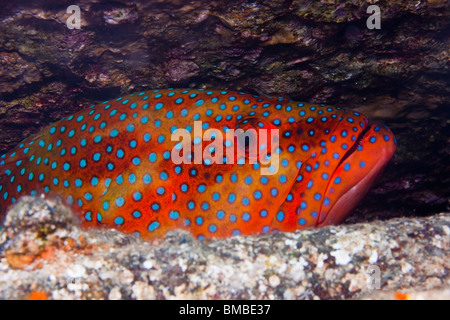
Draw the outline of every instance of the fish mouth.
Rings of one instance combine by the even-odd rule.
[[[326,189],[321,206],[316,224],[317,227],[339,224],[343,221],[362,199],[367,193],[371,187],[378,179],[394,153],[396,148],[396,141],[391,131],[385,126],[374,124],[372,125],[367,125],[359,135],[355,142],[338,164],[335,169]]]

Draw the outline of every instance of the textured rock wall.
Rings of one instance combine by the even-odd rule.
[[[156,0],[76,1],[81,9],[81,29],[68,30],[66,9],[73,1],[47,0],[32,1],[19,0],[2,3],[0,14],[0,153],[9,149],[27,136],[53,121],[90,105],[135,90],[170,87],[202,87],[243,91],[265,94],[285,94],[297,100],[327,103],[357,109],[371,118],[388,124],[398,139],[398,149],[379,184],[372,190],[343,226],[285,234],[231,239],[217,242],[199,243],[182,233],[175,233],[159,244],[149,244],[113,233],[85,233],[70,222],[70,214],[57,205],[29,199],[8,214],[9,230],[0,232],[0,298],[23,298],[35,294],[50,298],[261,298],[282,299],[386,297],[413,290],[412,297],[423,297],[420,291],[434,289],[433,294],[448,297],[449,279],[449,217],[437,213],[450,211],[450,178],[449,39],[450,5],[447,0],[410,1],[319,0],[211,1]],[[381,267],[381,291],[368,291],[364,267],[371,264]],[[368,30],[366,8],[373,3],[381,8],[381,30]],[[366,224],[349,224],[403,216],[403,219]]]
[[[314,1],[300,0],[240,1],[184,1],[180,0],[126,1],[76,1],[81,9],[81,29],[68,29],[66,22],[70,14],[65,12],[71,1],[8,1],[0,12],[0,151],[6,151],[28,135],[68,114],[92,104],[134,90],[169,87],[204,87],[230,89],[269,94],[286,94],[298,100],[327,103],[358,109],[373,119],[378,119],[388,124],[397,136],[398,150],[379,187],[374,189],[354,216],[354,222],[361,218],[424,215],[449,210],[450,157],[449,90],[448,81],[450,4],[445,0],[413,1]],[[366,28],[367,7],[374,2],[381,9],[381,30]]]

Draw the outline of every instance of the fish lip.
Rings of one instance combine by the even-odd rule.
[[[332,203],[329,208],[324,210],[325,196],[322,200],[316,224],[316,227],[322,227],[328,225],[335,225],[341,223],[366,195],[370,189],[382,174],[393,155],[396,149],[396,141],[394,136],[387,126],[383,126],[376,124],[368,124],[358,136],[358,138],[341,160],[334,170],[334,172],[352,155],[357,151],[362,142],[366,142],[373,133],[378,134],[380,130],[375,130],[378,126],[382,127],[391,134],[392,139],[386,140],[386,144],[380,145],[377,149],[376,158],[377,160],[368,172],[364,172],[364,176],[358,180]],[[332,188],[332,179],[330,179],[324,195],[329,195],[330,188]],[[367,145],[360,152],[365,152]],[[367,154],[370,155],[370,148],[369,150]]]
[[[365,196],[375,180],[380,176],[383,170],[387,163],[380,162],[371,169],[369,173],[365,175],[363,179],[360,180],[349,189],[345,194],[340,197],[334,202],[324,218],[320,220],[320,213],[317,224],[316,222],[316,227],[322,227],[328,225],[335,225],[340,223],[348,216],[346,215],[342,218],[332,219],[335,217],[340,217],[339,212],[343,206],[344,208],[346,202],[351,202],[355,203],[347,211],[351,211]],[[362,187],[363,191],[360,190]],[[322,205],[323,207],[323,200]],[[322,212],[322,206],[321,209]]]
[[[325,197],[321,200],[321,204],[316,224],[315,227],[320,227],[331,224],[337,224],[341,222],[330,219],[335,216],[333,209],[339,206],[340,203],[347,200],[348,197],[354,193],[348,192],[354,189],[356,192],[357,185],[363,180],[360,180],[348,191],[344,195],[339,198],[332,204],[325,217],[321,218],[325,201]],[[353,154],[354,154],[361,143],[368,134],[369,130],[374,126],[371,124],[367,124],[363,130],[359,134],[357,138],[353,144],[340,160],[336,166],[333,171],[334,172]],[[327,194],[331,184],[331,178],[324,194]]]
[[[361,143],[367,136],[370,130],[375,125],[371,124],[367,124],[364,129],[360,132],[357,138],[351,147],[344,155],[336,166],[335,171],[344,162],[354,153],[355,153],[357,149],[361,144]]]

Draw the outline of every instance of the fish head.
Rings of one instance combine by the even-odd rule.
[[[287,231],[310,226],[319,227],[341,223],[351,212],[367,193],[372,185],[377,181],[396,149],[396,141],[392,133],[387,126],[376,124],[370,124],[367,118],[358,112],[322,105],[305,105],[298,112],[300,118],[280,126],[280,155],[281,163],[293,163],[298,170],[295,176],[290,178],[290,193],[278,211],[283,220],[274,218],[272,228]]]
[[[300,103],[290,101],[281,103],[274,99],[267,99],[255,109],[241,104],[238,115],[228,122],[217,121],[209,122],[208,129],[203,132],[203,140],[213,141],[202,145],[203,159],[198,159],[197,164],[184,165],[182,181],[186,181],[195,194],[177,198],[179,207],[192,209],[191,214],[188,209],[185,214],[188,218],[190,231],[198,237],[221,237],[240,234],[246,235],[272,231],[292,231],[303,228],[323,226],[342,222],[369,190],[395,151],[395,139],[387,127],[369,124],[367,118],[360,113],[329,106]],[[215,115],[224,118],[229,114],[229,110],[222,115],[219,110]]]

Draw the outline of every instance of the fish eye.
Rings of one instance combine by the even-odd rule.
[[[271,130],[276,128],[264,120],[254,117],[246,117],[237,124],[235,131],[235,142],[237,146],[238,157],[243,156],[249,160],[256,161],[261,157],[270,157],[271,153],[272,141],[273,138]]]
[[[245,140],[244,146],[246,150],[248,150],[251,143],[251,141],[249,141],[253,139],[250,139],[251,138],[247,136],[246,135]]]
[[[237,124],[235,131],[235,143],[237,147],[237,151],[236,149],[238,159],[242,157],[255,160],[257,159],[258,149],[257,145],[258,143],[258,128],[256,125],[258,121],[254,118],[245,118]]]
[[[236,131],[237,135],[237,139],[238,145],[239,147],[247,152],[247,151],[252,150],[256,147],[257,141],[257,134],[255,129],[251,128],[243,131],[240,131],[242,130]]]

